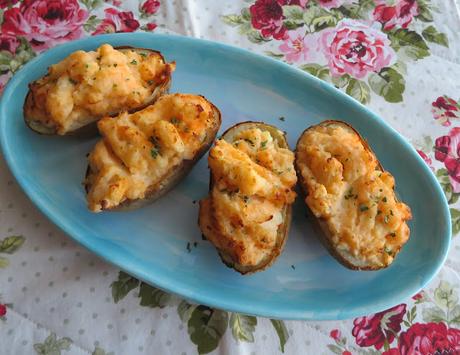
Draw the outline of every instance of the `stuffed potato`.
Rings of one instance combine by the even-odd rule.
[[[116,117],[105,117],[98,122],[98,128],[104,139],[98,142],[88,158],[88,167],[85,184],[89,209],[94,212],[105,210],[123,210],[137,208],[154,201],[173,187],[188,173],[195,163],[207,150],[214,140],[221,123],[220,111],[210,102],[201,96],[186,94],[172,94],[160,97],[153,105],[132,114],[122,113]]]
[[[385,171],[364,139],[348,124],[338,121],[326,121],[304,131],[297,143],[295,164],[300,183],[306,195],[305,201],[310,211],[322,230],[322,240],[333,256],[347,268],[363,270],[375,270],[387,267],[391,264],[402,247],[409,239],[410,230],[406,222],[411,219],[410,207],[398,200],[394,190],[395,179],[389,172]]]
[[[115,115],[122,111],[134,111],[142,108],[154,102],[157,98],[168,90],[171,82],[171,74],[175,68],[175,63],[166,63],[161,53],[148,49],[124,47],[115,48],[105,43],[95,51],[76,51],[60,62],[50,67],[47,75],[29,84],[29,89],[24,106],[24,118],[27,125],[33,130],[42,134],[53,134],[64,135],[87,130],[95,127],[94,123],[104,116]]]
[[[210,151],[208,160],[211,173],[210,193],[208,197],[200,201],[199,224],[204,237],[215,246],[224,263],[243,274],[260,271],[271,265],[281,252],[287,239],[291,217],[291,207],[296,195],[293,189],[297,180],[293,164],[294,154],[290,151],[284,134],[275,127],[263,123],[245,122],[228,129]]]

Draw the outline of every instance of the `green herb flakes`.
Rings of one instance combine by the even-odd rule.
[[[360,211],[363,212],[369,210],[369,207],[367,205],[361,204],[359,207]]]

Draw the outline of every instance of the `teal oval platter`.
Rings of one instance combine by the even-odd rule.
[[[346,319],[383,310],[401,302],[416,293],[434,277],[446,259],[451,237],[450,215],[445,197],[433,174],[409,143],[378,116],[356,101],[328,84],[302,71],[276,60],[223,44],[179,36],[130,33],[95,36],[58,46],[36,57],[15,74],[5,89],[0,105],[0,137],[3,154],[18,183],[39,209],[68,235],[101,257],[146,282],[194,302],[230,311],[273,318],[313,320]],[[338,119],[349,123],[367,139],[383,166],[395,176],[397,194],[412,208],[411,238],[391,266],[381,271],[352,271],[341,266],[321,245],[306,215],[306,208],[300,196],[295,203],[290,234],[284,251],[271,268],[250,276],[243,276],[225,266],[210,243],[203,241],[197,224],[198,200],[207,195],[209,177],[206,155],[201,159],[188,176],[171,192],[150,206],[130,212],[107,212],[96,214],[88,212],[82,183],[86,168],[86,155],[93,147],[98,138],[86,139],[42,136],[31,131],[24,124],[22,108],[29,83],[45,74],[48,67],[78,49],[92,50],[104,43],[149,48],[161,51],[167,60],[177,62],[171,92],[195,93],[204,95],[221,110],[223,119],[221,132],[239,121],[257,120],[272,124],[287,132],[289,142],[292,148],[304,129],[325,119]]]

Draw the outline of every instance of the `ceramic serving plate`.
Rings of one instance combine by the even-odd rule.
[[[26,193],[42,212],[71,237],[100,256],[146,282],[195,302],[231,311],[283,319],[342,319],[379,311],[392,306],[415,294],[437,273],[446,258],[451,236],[449,212],[443,193],[430,170],[409,144],[380,118],[352,99],[324,82],[281,62],[222,44],[178,36],[133,33],[97,36],[65,44],[50,50],[31,61],[12,78],[5,91],[0,106],[0,137],[4,156],[17,180]],[[366,138],[386,169],[395,176],[397,194],[412,208],[411,238],[390,268],[376,272],[360,272],[348,270],[331,257],[320,243],[306,216],[306,208],[299,197],[294,207],[293,222],[285,250],[272,267],[265,271],[251,276],[243,276],[222,264],[212,244],[203,241],[197,224],[198,208],[196,201],[207,195],[209,176],[207,157],[203,157],[187,178],[170,193],[152,205],[132,212],[110,212],[94,214],[87,210],[82,182],[86,167],[86,156],[97,140],[40,136],[24,125],[22,109],[28,83],[45,74],[48,66],[61,60],[73,51],[94,49],[104,43],[159,49],[169,61],[178,61],[171,91],[203,94],[220,108],[223,116],[221,132],[239,121],[260,120],[275,125],[287,132],[291,148],[305,128],[326,119],[339,119],[350,123]]]

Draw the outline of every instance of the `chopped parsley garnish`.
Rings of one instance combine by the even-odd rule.
[[[89,64],[85,64],[85,67],[88,68],[89,68]]]
[[[392,255],[392,253],[393,253],[391,249],[389,249],[386,245],[384,249],[384,250],[388,255]]]
[[[285,117],[284,116],[280,116],[279,119],[279,120],[284,122],[285,121]]]
[[[137,65],[138,64],[136,60],[134,58],[130,63],[130,64],[135,65]]]
[[[390,215],[393,216],[393,212],[391,208],[390,211]]]
[[[363,204],[362,203],[359,207],[360,211],[363,212],[370,209],[369,208],[369,207]]]
[[[78,83],[76,81],[71,78],[69,78],[70,83],[73,83],[71,84],[75,85]]]
[[[160,148],[157,137],[152,137],[154,136],[150,137],[150,140],[154,146],[151,150],[151,156],[155,159],[156,159],[158,155],[161,155],[160,150]]]
[[[143,57],[146,57],[148,55],[144,52],[140,52],[139,54]]]
[[[117,84],[113,84],[113,87],[114,89],[117,88]]]
[[[385,196],[384,198],[383,196],[382,201],[386,203],[387,202],[387,198]]]
[[[394,238],[395,236],[396,238],[396,233],[394,232],[390,233],[389,235]]]
[[[249,199],[249,197],[247,196],[243,196],[242,198],[245,203],[248,203]]]
[[[244,141],[245,141],[251,145],[251,146],[255,146],[254,142],[249,139],[245,138],[244,137]]]
[[[265,148],[267,144],[267,141],[263,141],[262,143],[261,141],[261,148]]]
[[[381,210],[377,210],[377,215],[381,214],[383,212]]]
[[[159,152],[157,148],[152,148],[151,151],[151,155],[155,160],[159,154]]]
[[[147,84],[150,85],[154,84],[154,80],[149,80],[148,79]]]
[[[181,121],[176,117],[172,117],[174,118],[171,118],[170,122],[174,125],[178,125]]]
[[[116,67],[119,65],[116,63],[114,63],[113,66]]]
[[[344,197],[346,200],[353,198],[356,199],[357,197],[357,195],[353,194],[353,190],[351,187],[350,190],[348,192]]]

